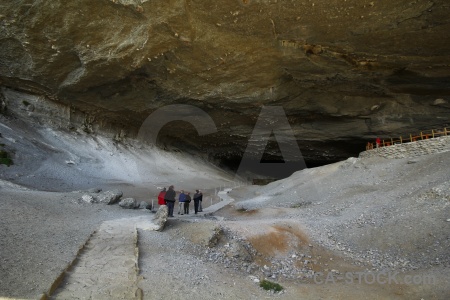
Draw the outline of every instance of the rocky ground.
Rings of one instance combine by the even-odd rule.
[[[159,299],[300,299],[448,299],[450,214],[449,208],[450,192],[449,156],[446,152],[405,159],[365,158],[351,158],[343,162],[298,172],[286,179],[274,182],[266,186],[240,186],[221,196],[225,201],[234,198],[234,202],[216,211],[210,209],[200,214],[178,215],[169,219],[163,231],[150,231],[133,224],[137,218],[152,218],[153,214],[147,209],[124,209],[119,206],[85,202],[79,199],[94,191],[39,191],[41,184],[48,184],[51,164],[61,170],[74,166],[65,164],[64,152],[49,151],[49,159],[31,164],[27,174],[27,158],[16,160],[17,165],[9,167],[0,164],[0,172],[6,180],[0,180],[0,262],[0,298],[36,299],[45,293],[56,299],[90,299],[80,291],[67,298],[61,290],[71,281],[70,273],[62,273],[68,265],[83,262],[105,224],[135,228],[137,235],[136,245],[137,281],[138,292],[130,298]],[[99,161],[90,168],[99,170],[97,180],[82,161],[88,154],[99,159],[104,156],[88,149],[72,148],[70,152],[79,170],[92,183],[105,189],[123,187],[123,199],[133,195],[137,200],[149,200],[149,194],[154,195],[160,182],[155,182],[154,191],[121,178],[105,176],[116,161]],[[208,175],[201,179],[188,176],[193,165],[198,167],[198,160],[177,160],[176,172],[165,174],[169,181],[191,188],[202,183],[211,191],[216,187],[230,185],[231,179],[210,166],[200,171]],[[21,131],[12,127],[13,123],[3,124],[3,141],[9,149],[15,146],[18,155],[29,139],[11,135]],[[285,288],[279,293],[264,290],[258,285],[263,278],[280,284]],[[50,293],[51,286],[61,274],[66,274],[56,293]],[[138,159],[131,150],[121,149],[121,159]],[[102,289],[94,282],[86,282],[82,289]],[[65,188],[76,175],[59,178]],[[112,244],[101,252],[107,259],[114,249]],[[158,156],[160,165],[170,162],[169,155]],[[49,148],[56,149],[59,144],[41,140],[39,145],[47,144]],[[62,134],[52,133],[57,139],[67,141]],[[112,261],[119,264],[121,257],[115,257]],[[107,184],[100,186],[101,179],[107,179]],[[13,183],[22,181],[28,188]],[[11,176],[21,168],[20,176]],[[79,251],[83,245],[88,245],[83,251]],[[162,170],[157,165],[152,170]]]

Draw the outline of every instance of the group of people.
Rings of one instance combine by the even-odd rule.
[[[201,191],[197,189],[195,194],[194,194],[192,199],[189,192],[184,193],[184,190],[181,190],[178,195],[179,208],[178,213],[182,215],[189,214],[189,205],[192,200],[194,201],[194,208],[195,214],[202,211],[202,204],[203,196]],[[164,187],[162,191],[158,195],[158,205],[167,205],[168,209],[168,216],[173,218],[173,213],[176,200],[177,193],[175,190],[173,184],[167,189]]]
[[[369,150],[374,149],[374,145],[375,143],[376,148],[380,148],[381,146],[381,140],[378,136],[376,139],[374,144],[372,144],[374,143],[368,142],[366,146],[366,150]]]

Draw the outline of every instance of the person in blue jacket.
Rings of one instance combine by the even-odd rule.
[[[183,189],[182,191],[181,189],[181,193],[179,195],[179,209],[178,214],[184,215],[184,207],[186,196]]]

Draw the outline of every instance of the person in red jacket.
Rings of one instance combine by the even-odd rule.
[[[164,189],[159,193],[158,198],[158,204],[159,206],[163,205],[167,205],[166,204],[165,200],[166,188],[162,188]]]

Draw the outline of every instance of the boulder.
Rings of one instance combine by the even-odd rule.
[[[88,203],[94,203],[99,202],[91,195],[86,194],[81,197],[81,201]]]
[[[110,191],[107,191],[100,193],[98,197],[97,196],[98,202],[107,204],[109,205],[117,203],[119,201],[123,194],[122,191],[118,190],[114,190]]]
[[[133,198],[125,198],[127,199],[123,199],[119,202],[119,206],[123,207],[121,208],[133,209],[137,207],[137,203],[135,199]]]
[[[147,202],[143,201],[142,201],[138,204],[140,205],[136,208],[141,209],[146,209],[149,205]],[[150,206],[151,208],[151,205]]]
[[[152,229],[153,230],[158,231],[162,231],[167,221],[168,217],[168,207],[165,205],[161,205],[159,208],[152,221],[154,225]]]
[[[227,257],[232,258],[238,258],[238,257],[244,261],[251,262],[252,260],[252,256],[242,242],[233,240],[226,244],[223,250],[224,253]]]

